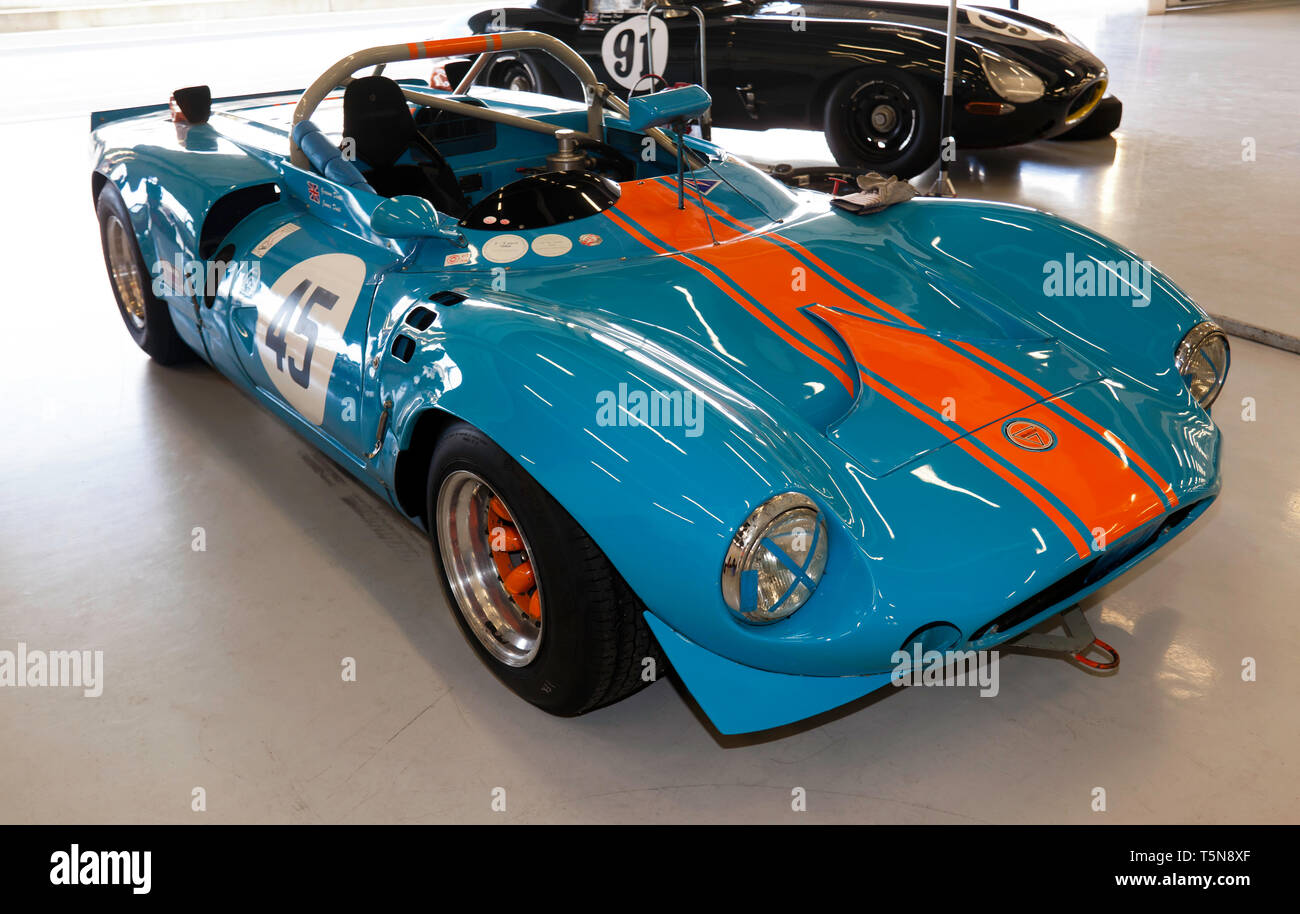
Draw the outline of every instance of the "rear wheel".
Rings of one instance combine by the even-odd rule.
[[[195,355],[176,332],[167,303],[155,295],[126,206],[115,186],[110,183],[105,185],[98,196],[96,208],[106,267],[120,313],[129,332],[137,344],[158,363],[170,365],[191,360]]]
[[[649,657],[657,674],[663,670],[663,657],[642,615],[643,606],[583,528],[505,452],[473,426],[459,422],[446,431],[435,449],[428,476],[427,507],[436,562],[443,573],[444,590],[455,617],[471,646],[500,680],[524,699],[553,714],[572,716],[621,700],[654,680],[642,675]]]
[[[887,68],[865,68],[848,74],[835,86],[827,100],[824,118],[824,131],[829,148],[840,166],[909,178],[921,173],[933,163],[938,155],[939,129],[938,102],[922,82],[911,75]]]

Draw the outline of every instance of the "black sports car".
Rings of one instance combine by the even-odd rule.
[[[467,25],[476,33],[523,29],[552,34],[580,52],[605,84],[623,96],[684,82],[703,82],[713,96],[712,122],[719,126],[756,129],[780,127],[822,129],[839,165],[913,177],[938,158],[947,6],[858,0],[698,0],[699,13],[681,3],[658,3],[650,28],[648,0],[536,0],[534,7],[495,7],[470,16]],[[1119,124],[1120,105],[1107,97],[1107,69],[1099,59],[1057,27],[1013,10],[966,6],[959,11],[954,92],[953,134],[960,147],[1006,146],[1051,137],[1084,139],[1105,136]],[[498,55],[476,78],[487,85],[578,97],[581,90],[567,70],[543,54],[515,52]],[[704,35],[705,74],[700,73],[700,34]]]

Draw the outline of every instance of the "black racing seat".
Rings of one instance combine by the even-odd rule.
[[[343,135],[354,143],[356,157],[366,180],[378,194],[389,197],[408,194],[426,198],[440,211],[456,218],[463,216],[469,207],[455,174],[437,148],[418,129],[401,88],[395,81],[379,74],[353,80],[346,88],[343,100]],[[397,161],[409,152],[410,156],[406,162]]]

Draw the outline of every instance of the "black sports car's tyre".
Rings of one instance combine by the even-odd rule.
[[[108,182],[101,191],[95,203],[105,263],[121,316],[132,338],[154,360],[165,366],[190,361],[196,356],[176,332],[167,303],[153,293],[151,275],[145,264],[126,206],[115,186]]]
[[[652,658],[657,678],[665,667],[660,649],[642,616],[643,606],[581,526],[501,448],[472,425],[458,421],[446,430],[436,445],[429,469],[426,501],[435,562],[441,570],[445,595],[467,641],[499,679],[522,698],[553,714],[571,717],[617,701],[654,681],[643,674],[645,658]]]
[[[516,55],[498,56],[489,64],[483,82],[492,87],[527,92],[545,92],[547,81],[539,66],[528,55]]]
[[[1109,136],[1119,126],[1122,116],[1122,101],[1112,96],[1106,96],[1084,120],[1070,129],[1052,138],[1061,141],[1076,141],[1098,139]]]
[[[824,111],[824,131],[828,145],[837,162],[844,167],[890,174],[906,179],[921,173],[937,159],[940,127],[939,102],[934,90],[912,75],[885,67],[875,67],[855,71],[842,78],[831,91]]]

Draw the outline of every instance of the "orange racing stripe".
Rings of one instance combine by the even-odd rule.
[[[410,59],[449,56],[459,54],[478,53],[497,49],[500,45],[500,36],[469,36],[457,38],[408,43],[406,45]]]
[[[1063,400],[1054,400],[1053,405],[1109,442],[1117,451],[1122,461],[1126,459],[1137,466],[1156,484],[1155,489],[1169,500],[1171,507],[1176,507],[1179,502],[1172,485],[1165,480],[1138,454],[1121,440],[1119,436]],[[884,312],[910,326],[924,330],[924,326],[908,315],[885,302],[851,281],[799,243],[775,233],[757,236],[781,245],[806,261],[815,265],[838,283]],[[971,344],[952,339],[952,343],[976,355],[1044,398],[1053,397],[1051,392],[995,357]],[[711,212],[739,229],[751,234],[756,231],[704,197],[703,202]],[[691,201],[698,205],[700,199],[698,195]]]
[[[1118,453],[1077,425],[1059,420],[1046,405],[1027,403],[1025,393],[995,372],[985,370],[927,334],[876,322],[869,322],[817,305],[812,310],[838,329],[864,368],[896,385],[915,400],[937,410],[947,397],[956,398],[956,428],[978,430],[972,433],[995,454],[1051,491],[1089,530],[1103,529],[1109,542],[1164,511],[1164,502]],[[1002,433],[1002,419],[1013,415],[1032,419],[1052,430],[1057,440],[1054,448],[1031,452],[1009,441]]]
[[[1021,478],[998,461],[991,458],[952,425],[934,417],[920,409],[863,371],[861,375],[863,382],[899,407],[938,431],[1017,490],[1051,520],[1069,541],[1081,559],[1087,559],[1090,555],[1089,544],[1080,535],[1073,524],[1053,505]]]
[[[636,221],[662,242],[657,249],[689,252],[768,307],[798,333],[812,322],[801,309],[818,302],[817,314],[837,328],[861,364],[897,386],[916,401],[937,411],[947,397],[961,394],[962,425],[951,430],[992,428],[997,435],[978,439],[1019,472],[1043,485],[1088,529],[1102,529],[1112,541],[1164,509],[1164,504],[1119,454],[1069,421],[1048,423],[1059,441],[1050,451],[1030,452],[1006,441],[996,420],[1029,410],[1032,399],[1016,385],[930,336],[881,322],[847,318],[843,311],[861,315],[861,305],[842,289],[806,269],[795,252],[801,246],[779,244],[747,226],[739,232],[729,217],[709,228],[695,199],[687,212],[677,211],[674,188],[652,180],[626,183],[616,210]],[[827,339],[819,326],[808,340]],[[674,254],[706,275],[690,259]],[[1079,534],[1066,522],[1073,538]]]
[[[700,273],[712,284],[725,293],[789,344],[824,367],[840,381],[852,396],[855,389],[853,382],[842,367],[808,345],[803,340],[789,333],[775,322],[765,313],[724,284],[720,282],[705,269],[690,259],[672,251],[643,234],[619,215],[616,208],[604,210],[604,215],[608,217],[623,230],[657,253],[669,255]]]
[[[1129,447],[1112,431],[1104,427],[1064,400],[1053,400],[1053,405],[1096,433],[1102,436],[1114,446],[1122,459],[1126,458],[1135,464],[1154,481],[1169,501],[1171,507],[1177,507],[1179,500],[1171,484],[1166,481],[1138,454]],[[1044,397],[1052,396],[1047,390],[1009,366],[1003,364],[974,345],[954,339],[953,344],[961,347],[998,366],[1001,370]]]
[[[1119,436],[1063,400],[1054,400],[1053,405],[1109,442],[1116,448],[1122,460],[1127,459],[1140,468],[1156,485],[1157,491],[1163,493],[1173,508],[1180,503],[1171,484],[1165,480],[1144,459],[1121,440]],[[838,283],[883,311],[910,326],[923,329],[923,325],[903,312],[891,306],[851,281],[799,243],[775,233],[758,236],[781,245],[806,261],[815,265]],[[1051,392],[990,354],[969,343],[952,339],[953,344],[975,354],[1044,398],[1053,397]],[[754,230],[705,197],[703,201],[710,212],[749,234]],[[693,201],[698,204],[700,199],[698,195]]]

